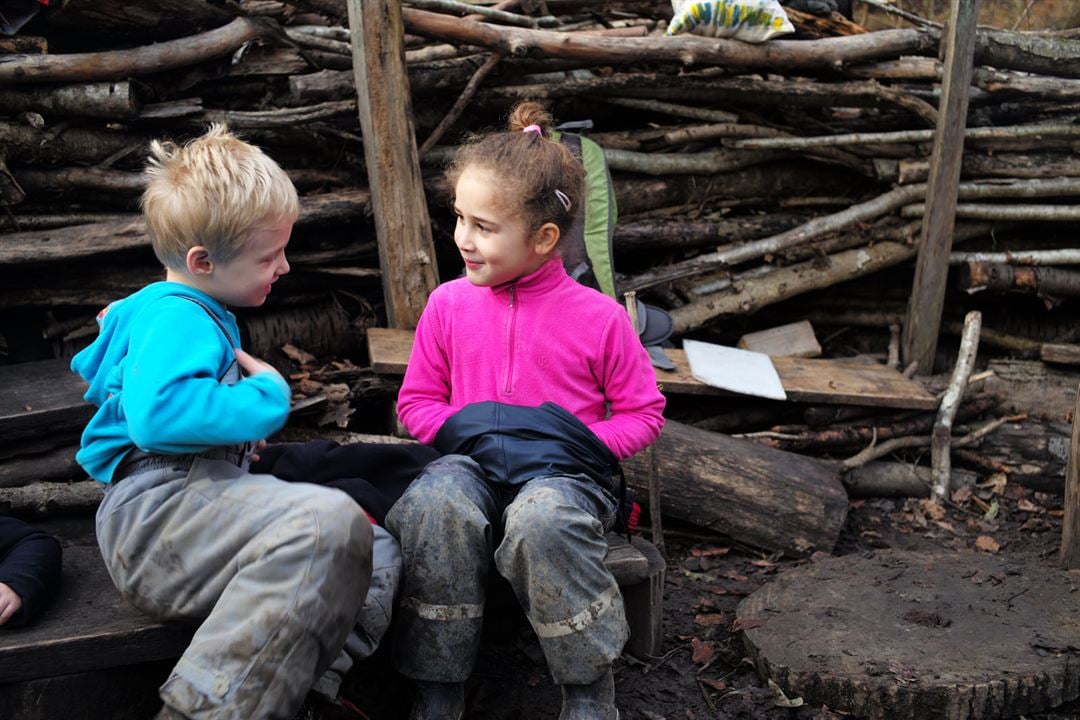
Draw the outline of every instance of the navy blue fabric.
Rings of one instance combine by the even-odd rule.
[[[271,474],[285,481],[312,483],[336,488],[345,492],[381,525],[390,508],[428,463],[439,457],[439,453],[430,447],[418,444],[358,443],[343,445],[330,440],[317,439],[303,443],[271,445],[259,451],[260,460],[251,466],[251,472]]]
[[[62,552],[59,541],[50,535],[10,516],[0,516],[0,581],[9,586],[22,599],[22,606],[3,627],[16,627],[23,626],[34,620],[55,596],[59,590],[61,578]]]
[[[435,436],[434,447],[441,453],[467,455],[477,461],[494,482],[517,486],[539,476],[585,474],[610,492],[616,493],[614,478],[618,471],[618,460],[592,431],[567,410],[553,403],[545,403],[538,407],[526,407],[491,401],[468,404],[449,418]]]

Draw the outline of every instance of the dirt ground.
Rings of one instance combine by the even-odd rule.
[[[771,557],[693,528],[673,526],[666,532],[668,568],[665,591],[665,654],[646,663],[624,656],[615,667],[617,698],[623,720],[692,720],[700,718],[821,720],[851,717],[825,707],[797,706],[801,699],[780,696],[755,674],[733,625],[738,601],[777,576],[813,559],[794,560]],[[954,550],[959,553],[995,553],[1013,560],[1054,565],[1061,541],[1061,497],[1034,492],[1009,483],[1000,475],[955,492],[944,509],[916,499],[853,500],[847,523],[833,555],[867,554],[881,548],[908,550]],[[468,691],[469,717],[499,720],[541,720],[558,718],[560,693],[551,681],[537,643],[513,603],[504,603],[486,628],[486,638]],[[375,656],[355,673],[347,692],[372,720],[395,720],[407,714],[409,687],[390,671],[385,657]],[[1031,720],[1061,720],[1080,717],[1080,702],[1027,718]]]

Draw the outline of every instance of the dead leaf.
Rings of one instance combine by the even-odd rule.
[[[976,547],[984,551],[995,555],[1000,549],[1000,544],[993,538],[989,536],[983,535],[977,538],[975,542]]]
[[[295,362],[302,366],[313,365],[317,363],[317,359],[311,354],[291,344],[286,343],[281,348],[285,355]]]
[[[721,586],[715,586],[708,588],[709,592],[716,595],[726,595],[730,592],[727,589]]]
[[[715,643],[709,642],[704,642],[695,637],[690,641],[692,651],[691,660],[693,664],[709,664],[715,655]]]
[[[750,564],[757,567],[766,568],[772,568],[776,566],[776,563],[770,561],[765,559],[752,560]]]
[[[736,632],[743,630],[751,629],[763,626],[765,621],[757,618],[747,618],[737,617],[732,624],[731,628],[732,632]]]
[[[700,548],[692,548],[690,554],[694,557],[700,558],[703,557],[717,557],[727,555],[730,551],[730,547],[712,546],[714,547]]]
[[[955,504],[962,504],[972,497],[972,491],[970,487],[965,485],[956,489],[951,496],[952,502]]]
[[[329,401],[334,402],[345,402],[351,397],[351,390],[348,384],[342,383],[332,383],[324,385],[324,390]]]
[[[994,494],[1000,495],[1004,490],[1008,482],[1007,476],[1003,473],[998,472],[991,475],[983,482],[975,484],[977,488],[988,489]]]
[[[307,378],[303,378],[297,385],[297,389],[304,395],[308,397],[312,397],[322,392],[323,388],[323,383]]]
[[[698,678],[698,682],[699,682],[717,691],[722,691],[727,689],[726,683],[719,679],[707,678]]]
[[[921,509],[930,520],[941,520],[946,517],[947,513],[944,507],[935,501],[928,499],[923,499],[918,502]]]
[[[712,627],[723,624],[725,620],[723,613],[700,613],[695,616],[694,621],[696,625],[703,627]]]
[[[791,708],[800,707],[805,703],[801,697],[788,698],[779,686],[769,678],[768,683],[769,688],[775,693],[774,706],[778,707]]]
[[[1043,512],[1045,509],[1028,500],[1023,498],[1017,501],[1017,509],[1024,512],[1039,513]]]
[[[934,524],[943,529],[950,532],[955,534],[957,532],[954,526],[950,522],[942,520],[934,520]]]

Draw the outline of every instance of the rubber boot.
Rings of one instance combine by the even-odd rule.
[[[610,668],[601,678],[588,685],[562,685],[562,708],[558,720],[619,720],[619,713],[616,707],[613,676]]]
[[[416,691],[410,715],[408,720],[461,720],[464,714],[465,702],[464,683],[445,683],[416,681]]]

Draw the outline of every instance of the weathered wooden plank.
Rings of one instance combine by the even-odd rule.
[[[773,356],[786,356],[810,358],[820,356],[822,351],[810,322],[806,320],[800,321],[743,335],[737,343],[737,347]]]
[[[918,362],[918,373],[932,374],[943,307],[948,270],[948,257],[952,244],[971,79],[974,68],[973,63],[979,0],[950,0],[950,21],[943,42],[946,52],[940,109],[931,161],[926,203],[912,292],[903,329],[902,345],[904,364]]]
[[[1079,391],[1074,409],[1070,447],[1066,474],[1063,527],[1060,557],[1060,566],[1068,570],[1080,568],[1080,393]]]
[[[434,247],[416,146],[408,81],[405,69],[402,9],[397,2],[347,0],[353,52],[353,64],[366,165],[371,191],[388,321],[391,326],[414,328],[430,292],[438,283]]]
[[[774,357],[773,362],[789,399],[795,401],[906,408],[911,409],[932,409],[936,407],[936,398],[918,383],[885,366],[820,359]],[[403,374],[412,348],[413,335],[411,331],[381,328],[367,328],[368,346],[372,367],[378,373]],[[666,353],[678,369],[671,371],[655,370],[662,392],[680,394],[726,394],[719,389],[703,384],[692,376],[684,351],[676,349],[665,349]]]
[[[5,683],[53,676],[59,673],[78,673],[103,668],[179,657],[190,640],[192,628],[164,625],[146,616],[126,602],[112,584],[97,548],[93,546],[74,546],[65,548],[62,587],[60,594],[44,615],[31,627],[6,629],[0,635],[0,683]]]
[[[53,434],[81,428],[92,414],[94,407],[81,399],[86,387],[83,380],[69,370],[67,360],[53,360],[0,366],[0,388],[5,389],[0,395],[0,439],[6,445],[43,434]]]

